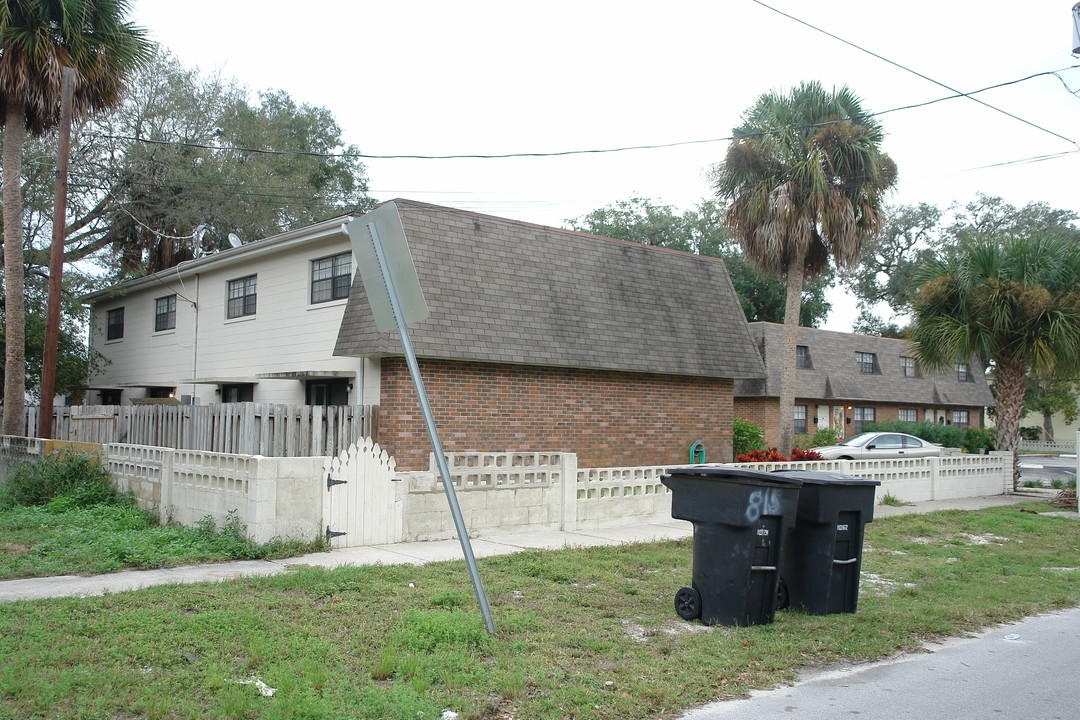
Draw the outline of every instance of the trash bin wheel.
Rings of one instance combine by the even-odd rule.
[[[788,589],[786,583],[782,577],[778,579],[776,595],[776,609],[785,609],[788,607],[790,599]]]
[[[700,617],[702,611],[700,594],[694,587],[682,587],[676,593],[674,602],[676,613],[685,620],[690,621]]]

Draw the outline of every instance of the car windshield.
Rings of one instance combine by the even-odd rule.
[[[872,433],[862,433],[839,443],[840,446],[853,447],[861,447],[867,443],[876,434]]]

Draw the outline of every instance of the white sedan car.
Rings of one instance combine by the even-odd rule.
[[[941,447],[908,434],[889,432],[870,432],[860,434],[841,442],[837,445],[812,448],[826,459],[918,458],[941,455]]]

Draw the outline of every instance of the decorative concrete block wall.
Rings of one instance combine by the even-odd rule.
[[[209,516],[219,528],[232,515],[246,526],[248,536],[259,543],[276,538],[315,539],[322,531],[322,492],[326,488],[323,473],[324,457],[274,458],[109,443],[106,447],[107,465],[120,491],[132,493],[140,506],[158,511],[162,522],[176,522],[190,527]]]

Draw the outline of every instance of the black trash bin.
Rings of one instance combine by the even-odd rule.
[[[692,586],[679,589],[675,599],[676,612],[686,620],[700,618],[704,624],[739,625],[772,623],[776,609],[779,559],[785,532],[794,521],[801,480],[774,474],[744,469],[713,467],[691,467],[670,470],[660,479],[672,492],[672,517],[694,522],[694,544]]]
[[[818,615],[856,612],[865,525],[873,520],[875,489],[881,482],[837,473],[799,470],[780,470],[773,473],[802,481],[795,522],[784,541],[780,561],[780,581],[778,607],[789,607]]]

